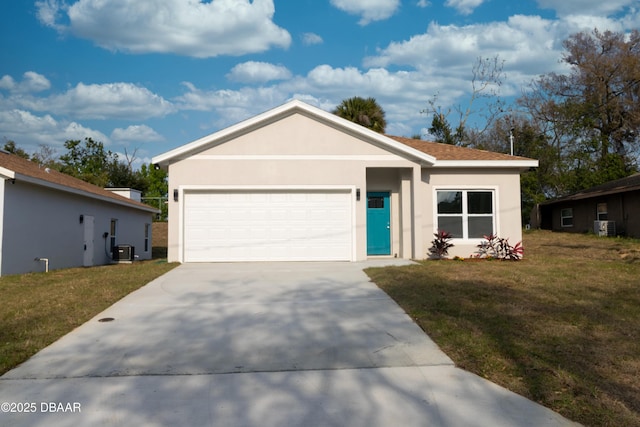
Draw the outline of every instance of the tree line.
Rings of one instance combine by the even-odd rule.
[[[167,175],[164,170],[155,168],[152,164],[144,164],[138,169],[134,168],[135,152],[131,155],[127,152],[122,160],[118,154],[106,149],[103,143],[88,137],[83,140],[68,140],[64,143],[65,153],[57,157],[55,149],[49,146],[41,145],[38,151],[31,154],[17,146],[15,142],[10,140],[5,142],[2,150],[32,161],[44,167],[49,167],[100,187],[125,188],[132,188],[142,192],[142,197],[148,199],[147,202],[158,208],[162,211],[158,218],[165,220],[167,216],[166,204],[161,201],[166,199],[168,190]]]

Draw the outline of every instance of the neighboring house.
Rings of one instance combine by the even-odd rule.
[[[51,269],[107,264],[112,261],[112,247],[116,245],[132,245],[137,259],[151,259],[151,225],[156,209],[51,169],[42,167],[35,163],[5,152],[0,153],[0,275],[44,271],[47,265]]]
[[[593,232],[600,235],[611,236],[621,235],[640,238],[640,173],[590,188],[568,196],[537,205],[532,212],[531,221],[533,227],[557,231],[574,232],[580,233]]]
[[[404,138],[385,136],[296,100],[158,156],[151,161],[169,171],[169,206],[168,259],[179,262],[364,260],[372,256],[387,256],[418,259],[427,258],[433,235],[440,227],[456,235],[452,254],[467,257],[475,252],[483,234],[495,233],[515,243],[521,239],[520,172],[536,166],[536,160]]]

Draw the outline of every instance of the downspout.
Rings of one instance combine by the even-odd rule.
[[[39,257],[35,258],[35,261],[44,261],[45,263],[45,272],[49,273],[49,259],[47,258],[42,258]]]

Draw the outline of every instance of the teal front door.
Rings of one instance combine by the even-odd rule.
[[[367,255],[391,255],[390,219],[390,213],[389,192],[367,192]]]

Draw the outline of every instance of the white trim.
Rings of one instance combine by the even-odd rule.
[[[0,167],[0,177],[7,179],[15,179],[15,172],[11,170],[7,169],[3,167]]]
[[[198,154],[188,158],[195,160],[281,160],[289,160],[293,161],[306,160],[318,160],[361,161],[399,161],[406,160],[401,157],[393,154],[387,155],[210,155]]]
[[[494,211],[493,216],[495,222],[493,233],[499,235],[501,230],[500,215],[499,192],[499,186],[467,185],[444,185],[440,186],[434,186],[432,190],[433,204],[433,233],[438,233],[438,211],[437,192],[440,191],[491,191],[493,194],[493,200],[492,202]],[[483,238],[466,238],[454,238],[453,240],[461,245],[478,244],[484,240]],[[463,200],[463,206],[467,202]]]
[[[471,168],[520,168],[527,169],[533,167],[538,167],[539,163],[537,160],[519,160],[515,159],[513,160],[437,160],[432,167]]]
[[[185,263],[184,227],[184,220],[185,214],[184,207],[185,193],[201,191],[219,192],[262,191],[266,192],[271,191],[312,191],[351,192],[351,211],[352,216],[351,223],[351,238],[352,242],[351,255],[351,262],[356,261],[357,253],[356,242],[357,244],[356,225],[356,186],[351,185],[269,185],[181,185],[178,188],[178,207],[179,217],[178,224],[179,228],[178,233],[178,262]]]
[[[573,220],[574,216],[573,215],[573,208],[571,207],[567,207],[569,208],[564,208],[560,209],[560,217],[561,221],[560,224],[562,228],[570,228],[574,227]],[[568,216],[564,216],[562,211],[564,211],[565,210],[570,210],[572,215]],[[571,224],[569,225],[564,225],[564,219],[571,218]]]
[[[299,113],[316,120],[339,128],[344,132],[358,137],[364,138],[386,150],[394,151],[412,158],[424,165],[432,165],[436,161],[435,157],[401,143],[374,131],[316,107],[295,99],[287,103],[214,133],[152,158],[152,163],[167,167],[171,163],[192,156],[195,152],[221,144],[240,135],[247,133],[288,116]]]

